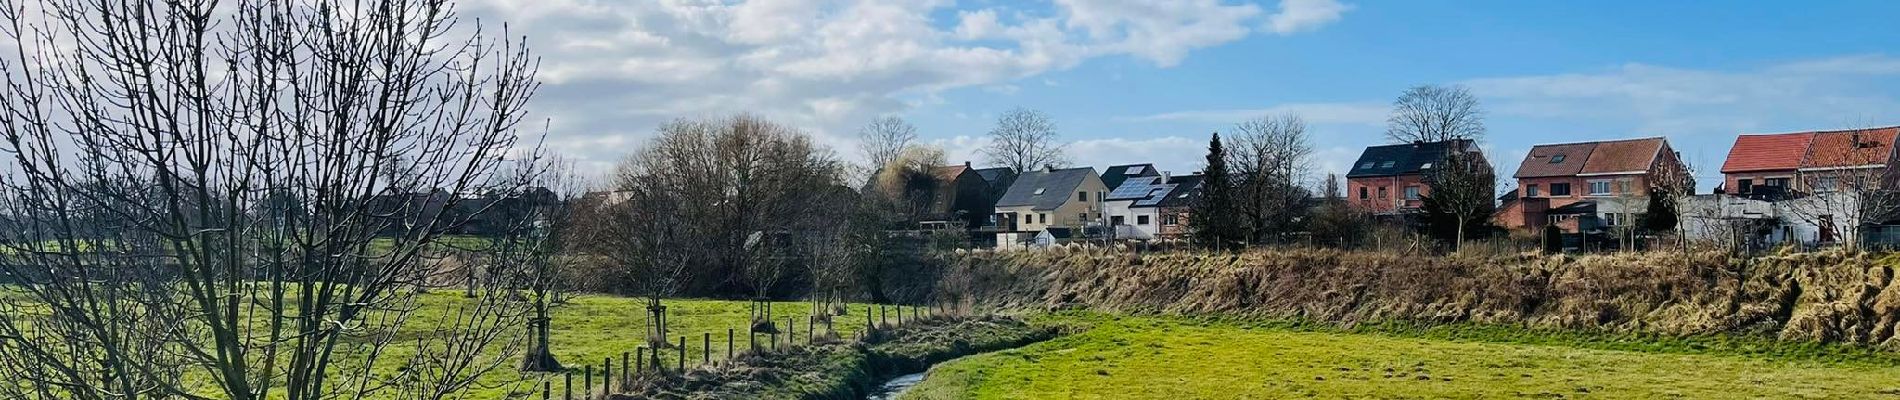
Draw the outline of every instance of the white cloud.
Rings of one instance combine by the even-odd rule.
[[[1276,13],[1269,16],[1267,25],[1270,30],[1278,34],[1285,35],[1317,29],[1322,26],[1338,21],[1344,13],[1353,9],[1353,7],[1335,0],[1282,0]]]
[[[1120,118],[1124,121],[1135,122],[1151,122],[1172,121],[1226,123],[1236,123],[1263,116],[1292,114],[1298,115],[1310,124],[1384,125],[1391,106],[1378,102],[1357,102],[1355,103],[1316,103],[1286,104],[1263,108],[1247,109],[1195,110],[1170,112],[1141,116]]]
[[[872,117],[940,103],[940,91],[975,87],[1010,93],[1025,79],[1102,57],[1131,56],[1164,68],[1178,64],[1192,51],[1239,40],[1272,23],[1258,5],[1231,0],[1051,0],[1048,8],[983,3],[961,7],[952,0],[665,0],[604,2],[581,0],[472,0],[463,7],[474,16],[508,22],[510,35],[525,35],[542,60],[543,87],[534,106],[553,121],[550,143],[578,150],[577,159],[615,160],[665,119],[749,112],[812,130],[822,142],[850,147],[850,132]],[[604,137],[616,138],[615,146],[587,145]],[[1283,4],[1280,16],[1294,9]]]

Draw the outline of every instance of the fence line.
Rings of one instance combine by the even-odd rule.
[[[661,348],[653,348],[650,369],[647,358],[648,346],[640,345],[632,352],[621,351],[619,376],[614,376],[613,357],[604,357],[599,376],[601,380],[597,397],[594,386],[595,370],[591,363],[580,368],[582,384],[579,399],[586,400],[606,397],[618,392],[632,391],[644,377],[670,375],[661,364]],[[784,348],[779,347],[778,332],[769,332],[769,346],[762,351],[757,341],[760,332],[748,327],[749,351],[743,354],[736,354],[736,329],[727,327],[727,357],[715,363],[712,358],[712,332],[702,332],[701,362],[695,367],[699,369],[727,368],[740,356],[754,356],[765,357],[802,347],[796,340],[795,317],[786,317]],[[860,341],[872,339],[878,331],[898,328],[905,325],[904,312],[911,313],[909,323],[916,323],[933,316],[946,314],[950,308],[946,305],[931,304],[923,306],[889,305],[877,304],[873,315],[873,305],[867,304],[864,310],[865,315],[864,328],[856,337]],[[576,400],[574,387],[575,369],[569,368],[561,372],[561,400]],[[675,374],[687,374],[688,334],[678,338]],[[807,316],[806,346],[816,345],[818,337],[816,316]],[[552,380],[543,380],[541,393],[542,400],[554,400],[554,389]],[[834,340],[839,338],[828,315],[825,322],[827,332]],[[891,323],[891,314],[895,314],[896,324]]]

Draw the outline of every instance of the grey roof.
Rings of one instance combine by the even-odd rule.
[[[1110,166],[1102,172],[1101,178],[1106,186],[1112,190],[1117,188],[1129,178],[1143,176],[1156,176],[1160,175],[1155,169],[1153,164],[1134,164]]]
[[[992,168],[977,169],[973,171],[988,183],[996,183],[999,179],[1003,179],[1010,175],[1014,175],[1015,171],[1009,167],[994,167]]]
[[[1065,169],[1033,171],[1021,174],[998,201],[995,207],[1033,206],[1033,210],[1046,210],[1058,208],[1074,197],[1075,190],[1086,180],[1096,175],[1092,167],[1082,167]]]

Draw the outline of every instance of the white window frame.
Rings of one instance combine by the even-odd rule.
[[[1588,188],[1588,192],[1585,194],[1592,196],[1606,196],[1614,194],[1611,180],[1591,180],[1587,182]],[[1603,191],[1598,191],[1599,184],[1602,184]]]

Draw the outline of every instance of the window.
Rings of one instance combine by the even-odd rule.
[[[1836,190],[1839,185],[1839,181],[1838,177],[1829,176],[1827,177],[1820,177],[1816,182],[1814,186],[1814,190],[1820,192],[1828,192]]]
[[[1611,182],[1606,180],[1601,180],[1599,181],[1593,181],[1589,182],[1589,195],[1608,195],[1612,193],[1611,186]]]
[[[1036,195],[1040,195],[1044,193],[1045,192],[1045,188],[1039,188],[1035,190],[1034,190],[1033,194]]]
[[[1420,186],[1408,186],[1404,188],[1404,195],[1406,200],[1418,200],[1420,197]]]
[[[1567,183],[1551,183],[1549,189],[1549,195],[1554,196],[1570,196],[1570,185]]]
[[[1753,179],[1738,179],[1736,185],[1736,193],[1741,194],[1748,194],[1752,192],[1753,186]]]
[[[1525,189],[1525,197],[1535,197],[1540,195],[1538,185],[1528,185]]]
[[[1394,167],[1395,163],[1395,161],[1385,161],[1380,164],[1380,168],[1390,168]]]
[[[1433,167],[1433,163],[1425,163],[1419,168],[1422,169],[1430,169]]]
[[[1138,215],[1137,218],[1137,225],[1145,226],[1150,224],[1150,217],[1146,215]]]
[[[1049,222],[1048,219],[1048,215],[1045,213],[1040,213],[1036,215],[1038,215],[1039,223],[1043,224],[1047,224]]]
[[[1788,187],[1790,182],[1790,178],[1783,177],[1781,178],[1768,178],[1764,180],[1764,185],[1782,188]]]
[[[1361,186],[1359,192],[1359,197],[1362,199],[1369,199],[1369,191],[1367,187]]]
[[[1178,216],[1174,214],[1165,214],[1162,219],[1164,225],[1173,226],[1178,225]]]
[[[1143,166],[1132,166],[1126,169],[1126,174],[1130,175],[1134,175],[1141,174],[1143,170]]]
[[[1563,162],[1566,158],[1564,154],[1555,154],[1550,157],[1549,162],[1550,163],[1554,164]]]
[[[1081,191],[1083,192],[1078,192],[1078,201],[1086,202],[1088,199],[1087,192],[1085,191]]]
[[[1378,187],[1378,198],[1383,200],[1389,198],[1386,187]]]
[[[1113,225],[1122,225],[1125,221],[1124,216],[1114,216],[1110,218]]]
[[[1090,220],[1089,215],[1089,214],[1085,212],[1083,213],[1079,213],[1078,216],[1078,222],[1086,221]]]
[[[1359,168],[1364,169],[1369,169],[1373,167],[1374,166],[1374,162],[1365,162],[1361,164]]]

